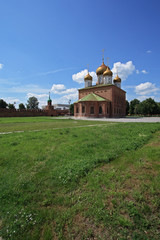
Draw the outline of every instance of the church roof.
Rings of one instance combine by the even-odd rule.
[[[76,103],[80,102],[89,101],[110,101],[106,99],[97,95],[98,94],[91,93],[82,98],[77,101]]]
[[[113,84],[101,84],[97,85],[92,85],[92,86],[79,89],[77,90],[79,91],[83,90],[81,91],[88,89],[86,90],[91,89],[95,89],[104,87],[107,88],[111,86],[117,88],[117,86]],[[119,88],[118,87],[119,90],[125,92],[126,93],[123,89]]]

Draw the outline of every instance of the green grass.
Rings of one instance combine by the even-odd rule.
[[[84,121],[67,119],[66,120],[50,117],[18,117],[13,117],[9,118],[0,118],[0,133],[4,132],[27,131],[42,130],[58,128],[65,128],[83,126],[98,124],[99,125],[103,124],[107,124],[109,123],[98,121],[87,121],[89,120]]]
[[[77,121],[82,128],[76,128],[74,120],[55,120],[47,118],[37,118],[39,122],[43,119],[44,129],[46,129],[51,120],[62,129],[50,129],[37,132],[30,132],[26,130],[22,133],[14,133],[7,135],[0,135],[0,235],[5,239],[15,240],[19,239],[28,240],[75,239],[159,239],[159,214],[158,210],[160,205],[159,196],[160,179],[159,175],[160,137],[160,123],[119,123],[112,124],[108,123],[92,127],[85,126],[85,121]],[[17,121],[24,122],[29,125],[25,128],[30,130],[33,123],[33,118],[23,118],[25,119],[2,120],[5,125],[7,120],[11,122],[13,129],[17,127]],[[91,122],[92,125],[97,123]]]

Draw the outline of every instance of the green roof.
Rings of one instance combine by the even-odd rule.
[[[89,101],[110,101],[108,100],[93,93],[92,93],[90,94],[89,94],[82,98],[77,101],[76,103],[80,102]]]

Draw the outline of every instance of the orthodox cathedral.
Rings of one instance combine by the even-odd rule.
[[[101,66],[97,68],[96,72],[97,76],[97,81],[96,85],[92,85],[92,77],[89,73],[84,77],[85,87],[83,88],[78,90],[79,92],[79,99],[78,101],[74,103],[74,116],[77,117],[103,117],[107,118],[112,117],[124,117],[126,114],[126,93],[125,91],[121,89],[121,79],[118,75],[112,80],[113,73],[112,72],[109,67],[104,64],[104,59]]]

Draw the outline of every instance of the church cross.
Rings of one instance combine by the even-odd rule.
[[[107,57],[107,66],[109,66],[109,57]]]
[[[89,74],[89,64],[87,64],[87,69]]]
[[[105,49],[102,49],[102,61],[104,64],[104,53]]]

